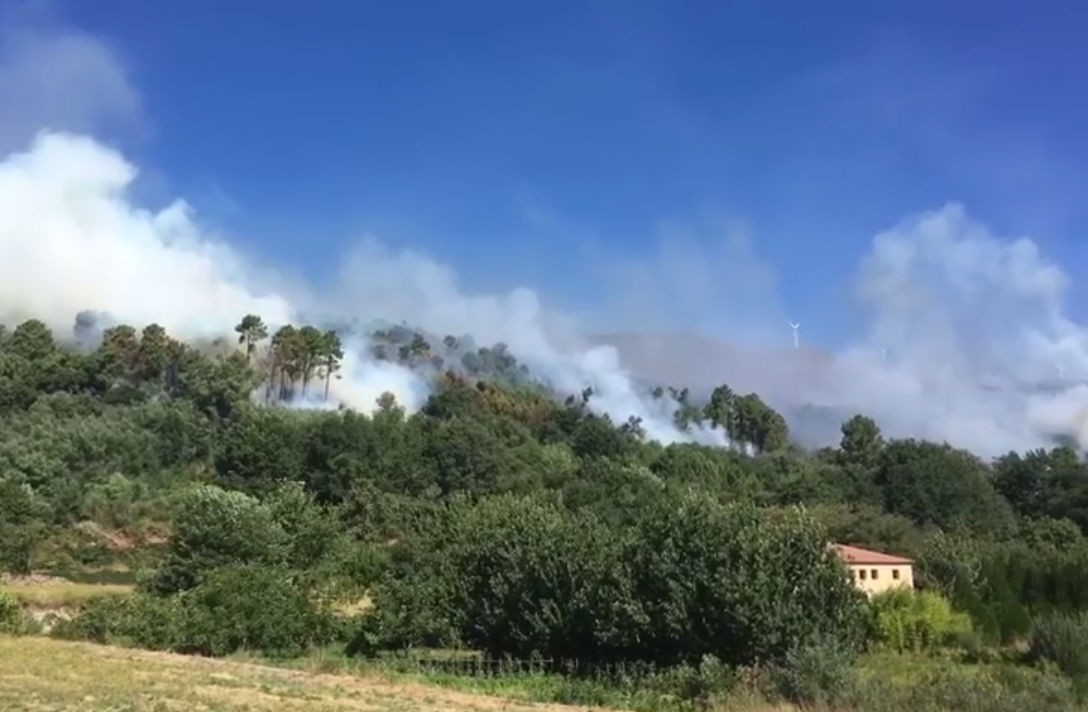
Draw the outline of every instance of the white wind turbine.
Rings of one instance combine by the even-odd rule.
[[[790,327],[792,331],[793,343],[795,350],[799,349],[799,333],[800,323],[791,322],[787,322]]]

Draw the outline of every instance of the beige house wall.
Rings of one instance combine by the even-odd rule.
[[[857,587],[871,596],[898,587],[906,587],[913,588],[914,584],[913,575],[913,568],[911,564],[870,564],[850,563],[846,565],[850,570],[852,579]]]

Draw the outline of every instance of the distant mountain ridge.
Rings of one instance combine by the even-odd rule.
[[[733,388],[755,390],[766,381],[768,372],[777,372],[784,368],[794,371],[825,368],[835,357],[829,352],[803,346],[796,350],[789,346],[778,348],[743,345],[691,332],[604,332],[589,335],[587,339],[594,345],[608,345],[616,348],[622,364],[640,380],[688,387],[695,391],[707,390],[727,382]]]
[[[647,386],[664,385],[689,388],[697,399],[705,398],[717,386],[726,384],[739,393],[756,393],[786,417],[795,440],[807,446],[821,446],[836,443],[840,437],[840,425],[854,413],[848,409],[812,404],[795,389],[806,379],[818,380],[835,358],[831,352],[803,346],[795,350],[790,344],[779,348],[745,345],[689,332],[608,332],[592,334],[586,338],[591,344],[612,346],[617,350],[621,363],[636,381]]]

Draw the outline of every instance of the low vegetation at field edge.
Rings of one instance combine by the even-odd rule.
[[[99,598],[126,595],[131,593],[135,587],[125,584],[110,584],[80,583],[57,578],[48,578],[43,580],[27,579],[14,579],[0,583],[0,590],[9,594],[28,608],[50,610],[75,608]]]

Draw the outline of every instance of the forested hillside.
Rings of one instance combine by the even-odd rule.
[[[635,420],[617,424],[586,407],[592,393],[554,394],[500,345],[480,349],[464,337],[429,338],[408,328],[385,330],[371,340],[375,356],[431,368],[435,389],[420,412],[409,414],[389,395],[370,413],[320,408],[344,350],[337,332],[304,325],[270,331],[251,314],[226,341],[184,345],[158,327],[111,326],[95,349],[62,348],[40,321],[27,321],[0,335],[0,565],[11,574],[127,571],[139,590],[132,597],[99,601],[53,629],[57,635],[216,655],[244,649],[291,657],[330,643],[366,657],[419,648],[465,649],[496,656],[707,670],[764,667],[781,671],[776,689],[801,700],[831,693],[837,677],[810,669],[814,662],[845,659],[880,646],[978,651],[1024,643],[1033,651],[1022,661],[1055,660],[1073,680],[1088,672],[1087,657],[1056,650],[1088,628],[1088,464],[1071,449],[1009,454],[992,463],[939,443],[884,440],[876,423],[861,414],[844,423],[839,447],[810,452],[791,444],[785,421],[756,395],[736,395],[724,383],[703,403],[676,387],[676,424],[718,426],[747,448],[652,443]],[[872,607],[854,590],[827,542],[844,542],[915,557],[919,586],[968,622],[893,629],[911,601]]]

